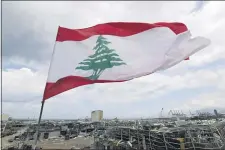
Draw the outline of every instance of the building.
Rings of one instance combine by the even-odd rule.
[[[8,121],[9,121],[10,118],[9,115],[5,114],[1,114],[1,132],[4,132]]]
[[[101,110],[94,110],[96,111],[92,111],[91,114],[91,118],[92,122],[101,121],[103,118],[103,111]]]
[[[5,114],[1,114],[1,121],[6,122],[4,121],[8,121],[10,117],[8,116],[10,115]]]

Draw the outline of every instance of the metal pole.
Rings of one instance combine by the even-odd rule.
[[[142,135],[142,139],[143,149],[146,150],[146,144],[145,139],[145,135]]]
[[[194,149],[195,150],[196,150],[195,146],[192,135],[191,134],[190,129],[189,127],[187,132],[190,138],[192,145]]]
[[[152,150],[151,137],[150,128],[149,130],[149,146],[151,150]]]
[[[36,130],[37,134],[35,139],[34,148],[34,150],[37,144],[39,132],[40,125],[42,114],[45,101],[42,101],[42,103],[40,113],[38,122],[37,131]]]
[[[163,137],[165,145],[166,150],[168,150],[167,145],[167,143],[164,132],[163,135]]]
[[[137,127],[137,132],[138,144],[138,149],[140,150],[140,142],[139,139],[140,141],[139,136],[139,129]]]
[[[130,127],[129,130],[129,141],[131,141],[130,132]]]
[[[41,119],[44,105],[45,101],[46,100],[42,100],[42,103],[39,117],[37,131],[37,135],[35,140],[34,147],[35,148],[37,144],[39,131]],[[53,58],[55,51],[56,42],[54,43],[53,52],[51,58],[52,59],[50,63],[50,68],[49,66],[48,74],[49,74],[52,63],[52,61],[54,57]],[[58,33],[60,26],[58,26],[58,28],[56,38],[57,40],[57,37],[59,33]]]
[[[121,140],[123,140],[122,127],[121,129]]]

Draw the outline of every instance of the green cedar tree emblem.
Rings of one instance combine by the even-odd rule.
[[[126,65],[126,63],[124,63],[122,59],[119,58],[119,56],[114,49],[111,49],[106,46],[112,42],[106,41],[108,40],[104,37],[100,35],[97,40],[96,42],[96,46],[92,49],[96,52],[92,55],[88,56],[88,58],[79,63],[79,66],[74,69],[86,70],[84,71],[93,70],[92,75],[86,78],[93,80],[97,80],[104,71],[109,68],[113,68],[115,66]]]

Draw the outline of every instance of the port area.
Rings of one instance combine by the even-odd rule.
[[[176,149],[183,150],[189,149],[194,150],[225,150],[225,122],[224,118],[208,119],[203,118],[202,120],[194,118],[177,119],[171,118],[161,118],[143,119],[129,120],[119,119],[111,119],[98,121],[84,120],[42,120],[40,126],[40,133],[38,136],[38,143],[35,149],[105,149],[109,150],[114,149],[125,149],[162,150],[172,150]],[[14,120],[7,123],[7,126],[4,127],[2,131],[2,143],[1,148],[4,149],[32,149],[34,144],[34,140],[37,136],[37,121],[19,121]]]

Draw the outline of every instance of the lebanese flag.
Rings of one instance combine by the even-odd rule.
[[[121,82],[151,74],[157,71],[164,70],[177,64],[196,52],[204,48],[210,44],[210,40],[202,37],[191,38],[190,32],[184,24],[180,23],[153,23],[155,24],[142,23],[114,22],[116,23],[111,23],[99,24],[92,27],[81,29],[70,29],[62,27],[59,27],[54,50],[49,71],[47,82],[44,93],[43,100],[48,99],[56,95],[71,89],[84,85],[98,83]]]

